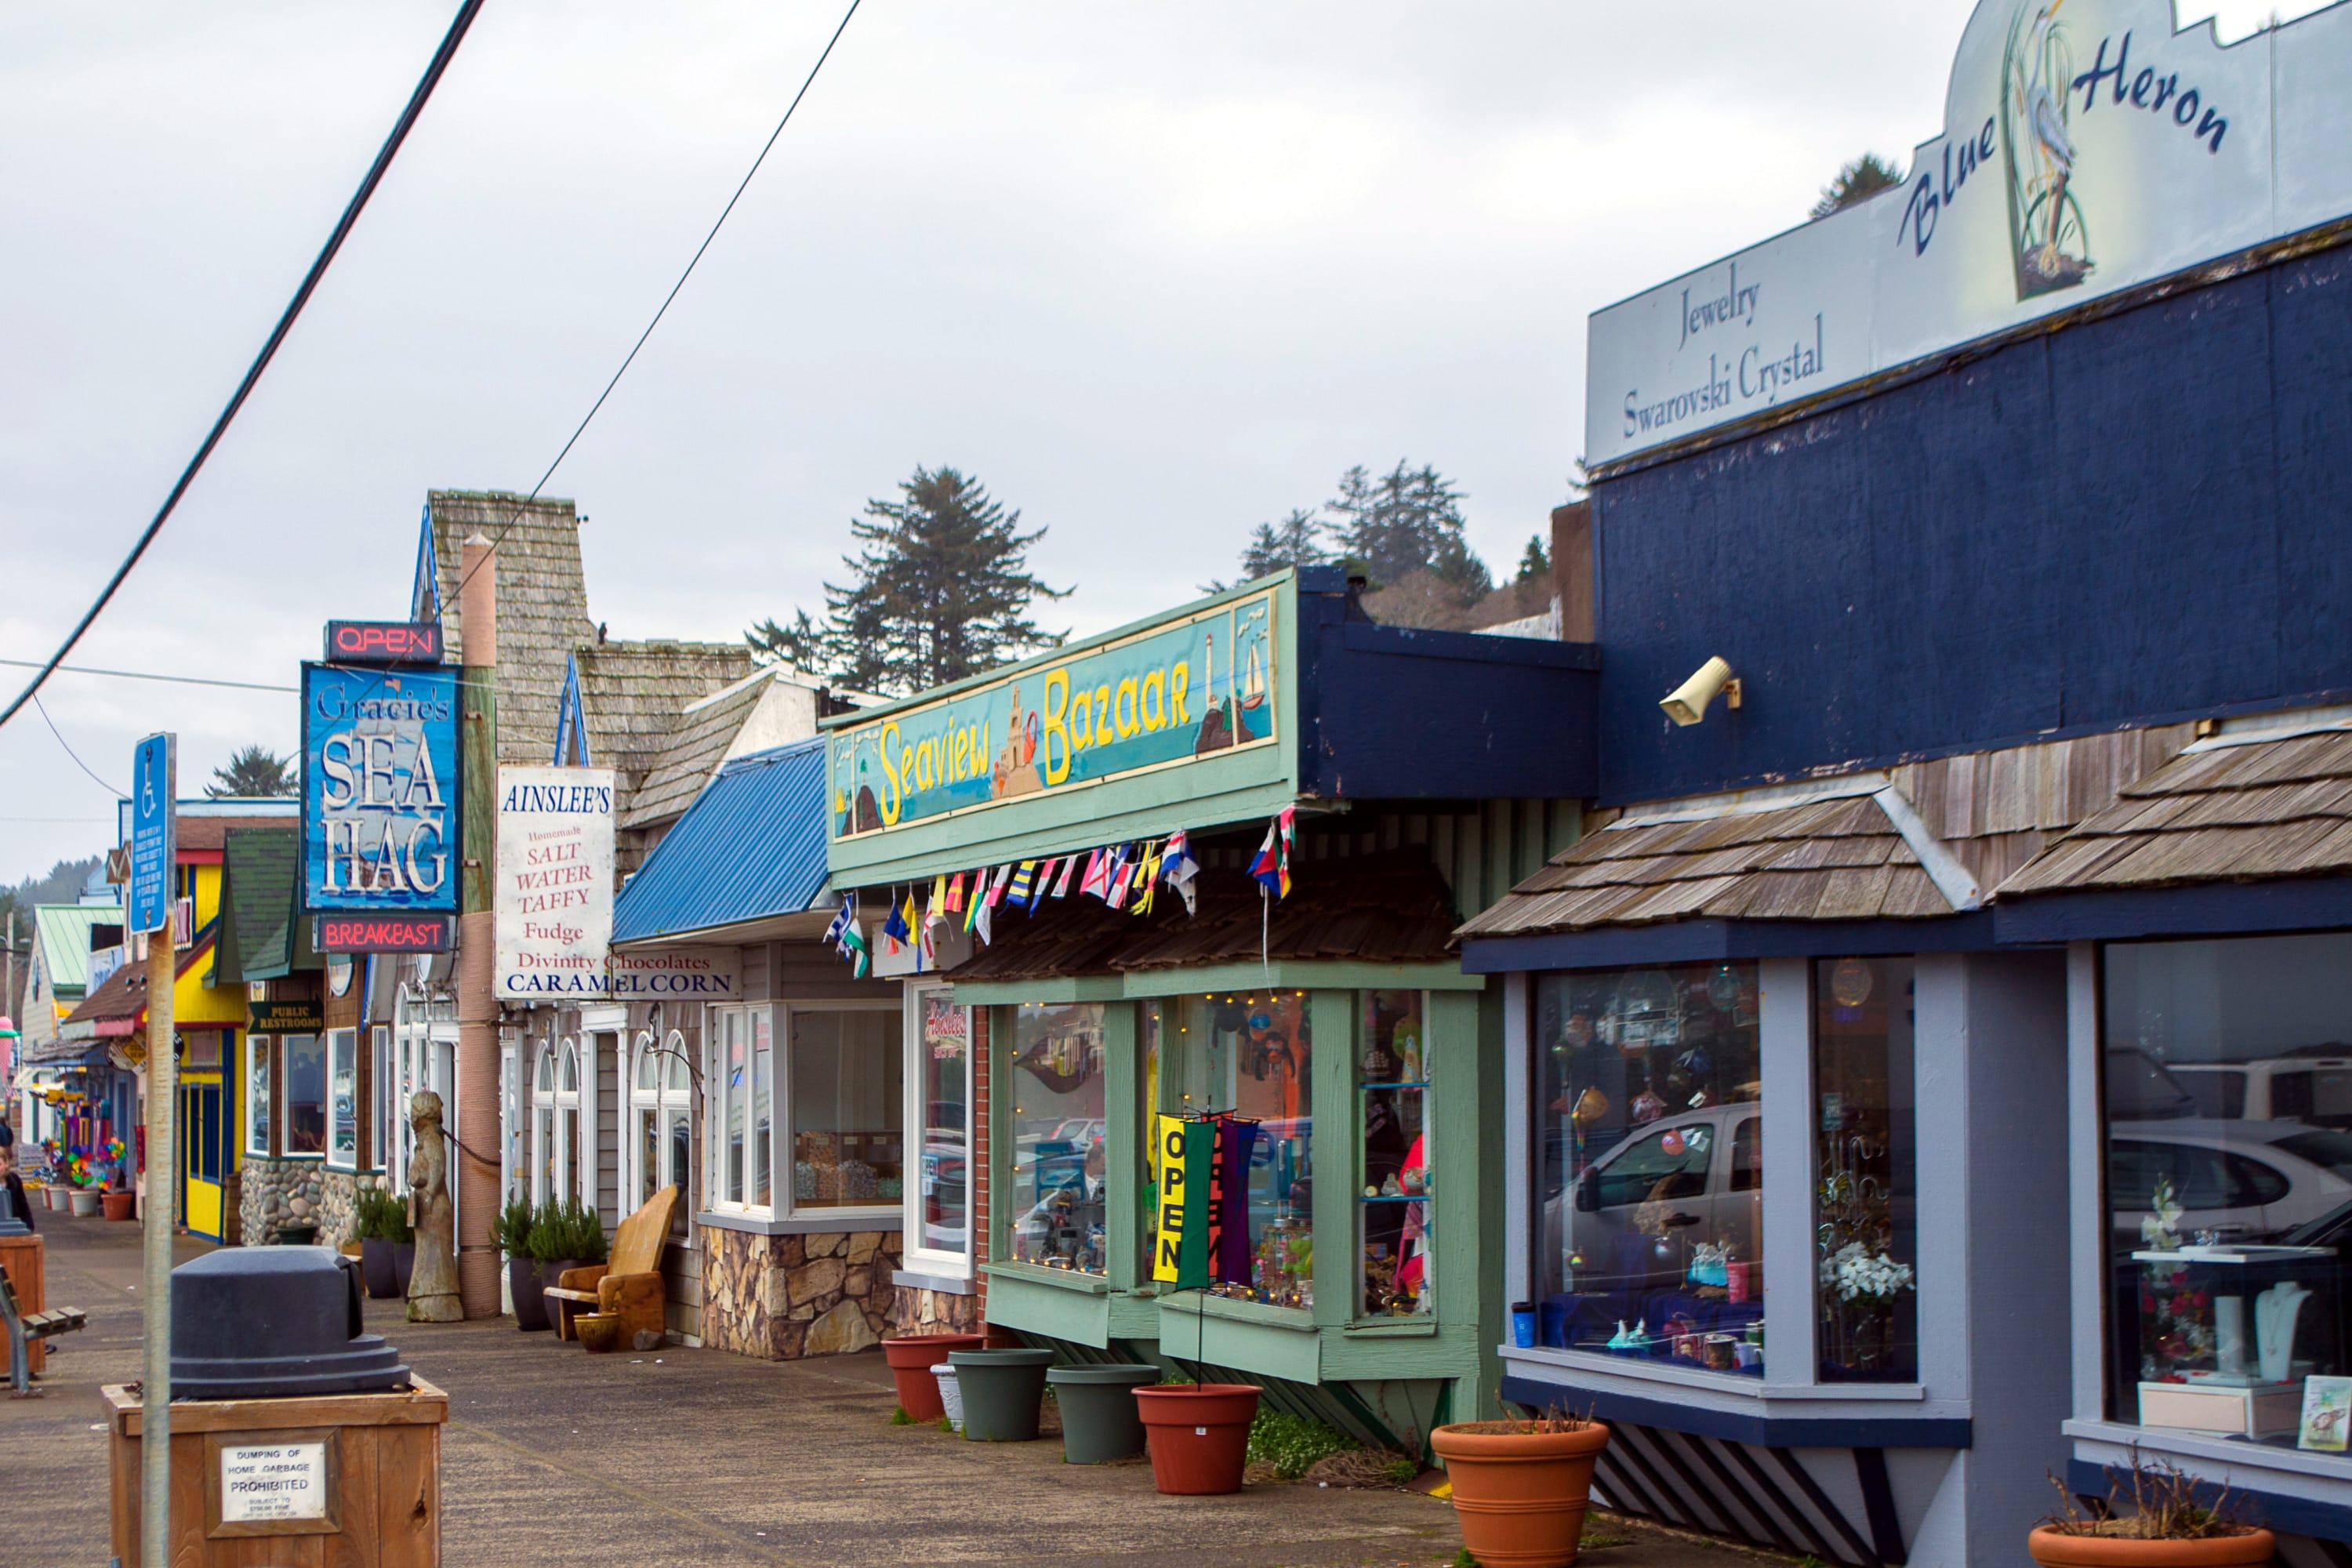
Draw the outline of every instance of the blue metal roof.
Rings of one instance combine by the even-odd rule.
[[[809,910],[826,879],[825,742],[818,738],[745,756],[726,763],[623,889],[614,907],[614,942],[645,942]]]

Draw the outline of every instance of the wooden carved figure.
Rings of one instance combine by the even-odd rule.
[[[440,1096],[425,1089],[411,1096],[411,1118],[415,1137],[410,1168],[415,1243],[415,1263],[408,1292],[407,1321],[414,1322],[456,1322],[463,1320],[454,1249],[454,1216]]]

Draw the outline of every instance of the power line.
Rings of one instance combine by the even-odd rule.
[[[538,481],[490,541],[492,550],[497,547],[543,489],[614,391],[652,334],[716,237],[819,74],[863,0],[853,0],[775,127],[708,233],[636,342]],[[468,572],[457,584],[461,595],[472,574]]]
[[[100,777],[79,756],[47,713],[45,705],[41,704],[36,692],[29,690],[25,694],[26,700],[30,700],[58,742],[80,770],[95,783],[120,800],[128,798],[127,793]]]
[[[266,342],[159,510],[89,608],[34,679],[0,714],[3,728],[38,691],[102,612],[159,533],[236,416],[290,331],[386,173],[480,9],[482,0],[464,0],[456,17],[369,170]]]
[[[0,666],[41,669],[46,668],[53,672],[290,694],[299,692],[297,687],[154,673],[130,671],[57,664],[45,667],[40,661],[0,658]]]

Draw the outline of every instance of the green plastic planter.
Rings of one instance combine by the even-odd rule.
[[[1143,1364],[1114,1364],[1055,1367],[1045,1379],[1054,1387],[1061,1412],[1066,1463],[1090,1465],[1106,1463],[1139,1455],[1146,1449],[1146,1434],[1137,1410],[1134,1389],[1160,1382],[1163,1374],[1158,1367]]]
[[[1029,1441],[1038,1438],[1041,1403],[1047,1372],[1055,1355],[1050,1349],[953,1351],[947,1359],[956,1370],[964,1416],[964,1437],[975,1441]]]

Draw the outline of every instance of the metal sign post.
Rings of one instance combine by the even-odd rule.
[[[176,1203],[175,1063],[173,1046],[175,964],[173,892],[175,841],[176,737],[166,732],[142,740],[135,752],[131,879],[126,907],[128,931],[147,935],[148,1031],[145,1067],[146,1189],[143,1243],[143,1358],[140,1552],[144,1568],[169,1568],[171,1343],[170,1277]]]

